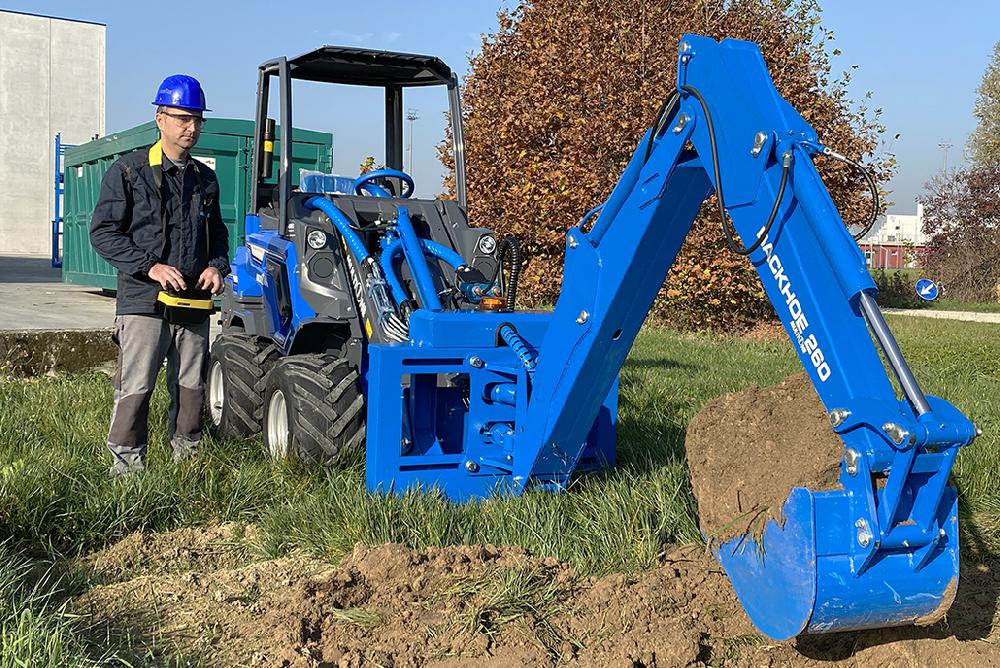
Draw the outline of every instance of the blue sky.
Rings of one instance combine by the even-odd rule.
[[[480,33],[496,30],[496,11],[513,0],[469,0],[463,3],[383,1],[376,3],[170,1],[151,3],[117,0],[90,2],[59,0],[4,0],[2,8],[99,22],[107,24],[107,130],[122,130],[151,118],[149,103],[161,78],[173,72],[187,72],[202,79],[214,116],[252,118],[257,64],[276,55],[296,54],[327,43],[436,54],[461,74],[467,72],[468,56],[480,47]],[[927,179],[943,167],[944,153],[939,144],[949,142],[948,167],[961,164],[968,134],[974,127],[975,90],[1000,35],[1000,3],[986,0],[954,0],[946,5],[928,0],[824,0],[824,25],[835,32],[835,45],[843,54],[834,59],[835,70],[852,69],[851,97],[860,100],[868,90],[874,94],[869,104],[883,108],[887,143],[901,163],[892,187],[895,213],[914,212],[913,201]],[[356,174],[358,162],[369,153],[382,157],[382,98],[373,91],[339,91],[322,97],[316,87],[306,83],[295,109],[295,126],[334,132],[335,170],[347,174]],[[439,191],[441,171],[433,149],[443,135],[445,100],[444,89],[414,91],[403,103],[421,116],[413,125],[413,171],[420,195],[430,196]]]

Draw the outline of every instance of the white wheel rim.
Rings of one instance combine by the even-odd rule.
[[[286,458],[288,454],[290,437],[288,422],[287,404],[282,390],[276,390],[270,397],[267,415],[267,444],[269,455],[275,459]]]
[[[221,362],[215,361],[212,365],[209,377],[209,394],[210,416],[212,421],[215,426],[221,425],[224,402],[225,391],[224,384],[224,377]]]

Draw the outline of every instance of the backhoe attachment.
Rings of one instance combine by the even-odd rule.
[[[613,459],[618,372],[704,200],[714,191],[730,249],[749,257],[844,446],[839,491],[792,490],[780,522],[768,522],[760,543],[742,537],[713,547],[750,618],[763,633],[780,640],[796,635],[929,622],[946,612],[957,588],[959,559],[956,491],[947,481],[958,451],[977,435],[970,420],[944,400],[923,395],[874,301],[876,290],[859,249],[835,207],[812,161],[835,153],[821,144],[814,129],[777,93],[756,44],[687,35],[679,45],[677,85],[591,225],[573,227],[567,234],[563,289],[553,313],[444,311],[423,307],[410,316],[410,344],[371,344],[368,379],[368,482],[371,489],[400,491],[411,486],[436,486],[456,501],[533,489],[563,490],[576,470],[606,465]],[[438,381],[443,376],[460,379],[446,388]],[[903,393],[897,398],[890,372]]]

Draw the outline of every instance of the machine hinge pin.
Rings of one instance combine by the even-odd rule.
[[[589,313],[585,310],[581,310],[576,320],[577,323],[582,325],[582,324],[586,323],[589,318]]]
[[[852,448],[846,449],[845,458],[845,467],[848,474],[853,477],[857,475],[859,468],[859,463],[861,456],[859,452]]]
[[[673,134],[680,134],[690,119],[690,117],[686,113],[682,113],[678,115],[678,119],[675,125],[672,129]]]
[[[483,368],[485,364],[483,360],[479,356],[473,355],[468,360],[469,365],[475,368]]]
[[[840,408],[836,408],[831,410],[828,415],[830,423],[833,428],[840,427],[851,414],[850,410]]]
[[[478,472],[480,468],[478,464],[475,461],[469,460],[465,462],[465,467],[467,471],[473,473]]]
[[[887,422],[882,427],[883,430],[893,443],[900,445],[906,440],[909,435],[909,432],[897,423]]]
[[[860,518],[854,523],[857,530],[857,541],[860,547],[867,548],[871,543],[873,535],[866,520]]]

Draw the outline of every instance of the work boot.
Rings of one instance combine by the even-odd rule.
[[[129,465],[121,462],[117,462],[108,470],[108,479],[110,480],[123,479],[142,473],[145,467],[143,463]]]
[[[171,439],[171,445],[173,452],[173,460],[175,464],[191,458],[198,453],[200,442],[177,435]]]

